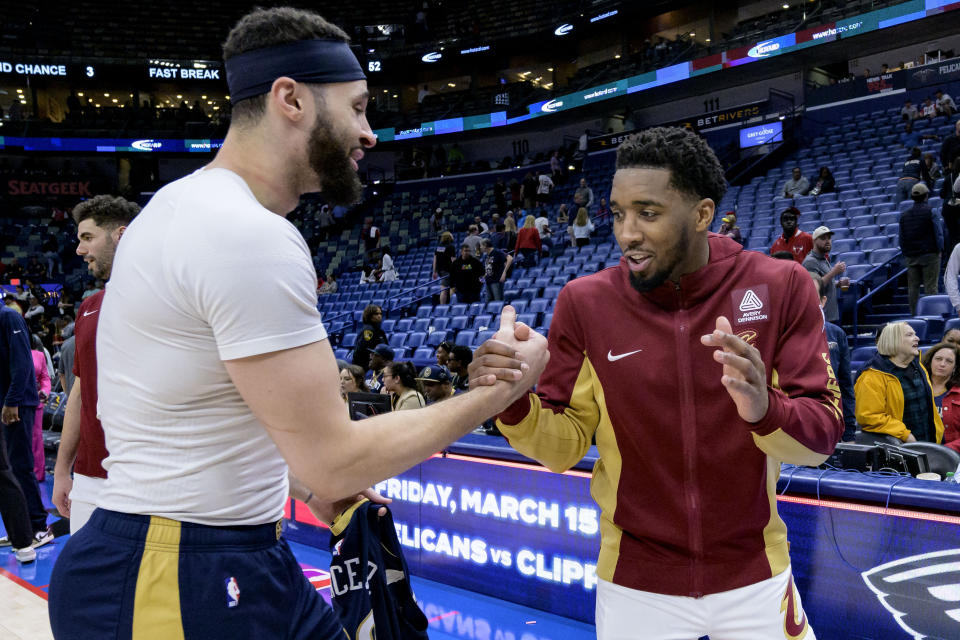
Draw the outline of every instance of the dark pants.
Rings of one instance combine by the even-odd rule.
[[[19,411],[20,421],[3,427],[6,444],[6,451],[12,471],[18,482],[25,497],[30,518],[34,532],[46,530],[47,513],[42,502],[37,481],[33,471],[34,463],[32,448],[32,432],[35,419],[36,407],[28,407],[20,406]]]
[[[931,253],[906,258],[908,286],[908,296],[911,315],[915,315],[919,294],[920,285],[922,280],[925,295],[933,295],[938,293],[938,282],[940,263],[940,253]]]
[[[19,483],[14,475],[7,456],[4,433],[7,429],[0,429],[0,514],[9,539],[13,547],[18,549],[30,546],[33,534],[25,497]]]
[[[497,281],[495,282],[490,282],[486,283],[487,293],[487,301],[499,301],[503,300],[503,283]]]

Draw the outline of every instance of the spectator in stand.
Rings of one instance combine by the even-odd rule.
[[[941,341],[947,343],[952,344],[960,349],[960,329],[951,329],[946,332]]]
[[[904,126],[904,132],[900,136],[900,142],[903,147],[909,149],[920,146],[924,140],[940,140],[938,135],[931,133],[924,134],[914,130],[912,121],[907,121]]]
[[[941,89],[938,89],[935,94],[937,111],[939,115],[943,115],[949,117],[953,115],[956,111],[956,105],[952,97]]]
[[[480,234],[479,227],[475,224],[471,224],[468,228],[468,236],[464,239],[463,244],[469,247],[472,255],[475,257],[480,257],[480,247],[482,240]]]
[[[360,366],[349,364],[340,369],[340,376],[341,396],[345,402],[347,399],[347,393],[366,392],[370,392],[364,379],[365,372]]]
[[[480,236],[484,236],[488,234],[490,229],[488,225],[483,220],[482,216],[476,215],[474,218],[474,225],[478,228]]]
[[[319,294],[323,295],[336,293],[338,288],[335,274],[329,274],[326,281],[321,286],[318,291]]]
[[[929,190],[925,183],[919,182],[912,187],[911,196],[915,205],[901,214],[899,226],[899,244],[907,265],[908,287],[908,295],[911,315],[915,315],[921,281],[926,295],[938,294],[938,277],[944,243],[942,223],[938,215],[933,212],[927,201]]]
[[[914,106],[910,100],[906,100],[903,107],[901,108],[900,113],[903,119],[908,121],[916,119],[919,115],[917,108]]]
[[[498,222],[494,228],[494,231],[489,235],[489,239],[495,248],[505,251],[510,250],[506,242],[505,224],[502,222]]]
[[[582,247],[590,244],[590,236],[594,230],[594,226],[585,207],[580,207],[577,213],[576,219],[571,227],[571,245],[577,247]]]
[[[742,245],[743,241],[742,235],[740,227],[736,223],[736,214],[732,211],[728,211],[721,219],[722,223],[718,231],[719,234],[732,238]]]
[[[515,219],[512,215],[509,214],[504,220],[504,236],[502,249],[506,252],[513,251],[517,241],[518,231]]]
[[[932,190],[937,180],[944,177],[944,173],[943,169],[936,161],[936,159],[933,153],[923,153],[923,160],[928,178],[927,186]]]
[[[382,392],[382,376],[383,370],[386,364],[394,359],[395,355],[393,349],[386,344],[379,344],[374,348],[370,354],[369,366],[370,378],[366,380],[367,385],[371,392],[378,393]]]
[[[31,296],[30,292],[25,289],[23,285],[17,284],[19,285],[15,285],[15,291],[14,296],[18,302],[24,303],[24,306],[31,301]],[[88,283],[88,287],[93,285],[93,283]]]
[[[503,286],[514,257],[495,247],[491,239],[484,239],[481,246],[484,253],[485,279],[488,301],[503,301]]]
[[[952,387],[958,383],[958,362],[960,362],[960,351],[956,345],[942,342],[927,349],[921,357],[921,362],[929,374],[932,392],[937,409],[943,419],[944,417],[944,405],[943,400]],[[960,388],[955,399],[956,406],[960,408]]]
[[[960,155],[960,120],[955,121],[955,128],[953,134],[945,138],[941,145],[940,156],[940,162],[943,167],[953,167],[955,161]],[[957,176],[953,176],[955,180]]]
[[[560,225],[569,225],[569,214],[567,204],[560,204],[557,214],[557,223]]]
[[[554,183],[553,181],[546,171],[541,171],[538,177],[537,197],[537,201],[540,206],[545,206],[549,203],[551,191],[554,187]]]
[[[610,216],[610,210],[606,198],[601,197],[596,214],[594,218],[599,223],[605,222]]]
[[[799,210],[794,207],[790,207],[781,212],[780,221],[783,232],[773,244],[770,250],[771,255],[784,251],[792,253],[794,261],[801,263],[813,248],[813,239],[811,235],[798,229]]]
[[[786,181],[784,185],[783,192],[784,197],[792,198],[798,195],[807,195],[810,189],[810,185],[809,181],[802,173],[800,167],[794,167],[792,171],[792,178]]]
[[[422,369],[417,379],[421,386],[423,394],[428,404],[431,404],[442,401],[454,395],[455,391],[452,386],[452,378],[450,373],[444,366],[436,366],[430,365]]]
[[[509,186],[511,201],[511,206],[514,210],[518,208],[523,204],[522,191],[522,185],[515,179],[511,179]]]
[[[440,285],[444,287],[439,294],[439,299],[441,304],[447,304],[449,300],[450,270],[452,264],[456,257],[453,235],[449,232],[442,232],[440,239],[440,243],[434,253],[432,268],[432,279],[441,279]]]
[[[941,442],[943,435],[943,424],[935,405],[930,379],[920,360],[919,340],[913,328],[905,322],[891,322],[884,327],[877,341],[877,353],[863,369],[855,383],[856,418],[863,431],[891,435],[904,442]]]
[[[536,262],[536,256],[539,256],[542,249],[542,243],[540,235],[536,227],[534,216],[528,215],[525,219],[523,228],[519,230],[515,247],[515,254],[522,255],[522,266],[526,267],[533,266]]]
[[[539,184],[538,180],[534,176],[532,172],[527,172],[522,182],[521,192],[523,205],[526,210],[532,210],[536,201],[536,195]]]
[[[370,364],[370,355],[376,345],[389,343],[389,339],[381,327],[383,317],[382,308],[375,304],[370,304],[365,307],[362,316],[363,325],[358,335],[351,364],[359,365],[366,370]]]
[[[834,265],[830,265],[830,258],[829,254],[832,248],[832,239],[833,233],[827,226],[821,226],[813,231],[813,248],[802,262],[803,267],[812,274],[822,279],[822,287],[826,301],[823,306],[825,318],[828,322],[835,323],[839,322],[840,316],[839,312],[835,279],[846,271],[846,262],[838,262]]]
[[[535,225],[540,236],[541,244],[542,245],[541,252],[544,256],[549,255],[553,247],[552,232],[547,216],[547,212],[543,209],[540,209],[538,218],[535,218]]]
[[[48,365],[43,344],[35,333],[31,338],[32,353],[39,403],[36,409],[32,433],[32,448],[34,463],[34,474],[39,484],[45,481],[45,455],[42,431],[43,423],[43,412],[45,403],[50,394],[51,388],[51,378],[49,374]]]
[[[416,370],[411,362],[390,362],[385,365],[383,372],[383,389],[390,393],[392,410],[405,410],[421,408],[426,405],[426,401],[420,392],[418,383],[416,379]]]
[[[809,194],[814,196],[822,194],[835,192],[836,189],[834,176],[828,167],[822,166],[819,170],[818,178],[814,185],[809,192]]]
[[[450,290],[451,294],[456,294],[458,303],[473,303],[479,301],[485,269],[483,264],[475,257],[469,244],[465,243],[461,247],[461,255],[451,264],[451,285]]]
[[[925,182],[929,181],[929,176],[926,170],[926,166],[922,159],[920,147],[915,146],[911,149],[909,158],[903,164],[900,177],[897,184],[898,192],[898,203],[903,201],[911,197],[911,190],[921,179]]]
[[[921,112],[921,116],[931,120],[938,115],[936,105],[930,98],[926,98],[923,103]]]
[[[43,306],[37,298],[31,295],[30,300],[30,305],[24,316],[28,320],[28,324],[39,322],[39,317],[44,315],[45,310]]]
[[[438,346],[436,350],[436,356],[437,364],[442,367],[446,367],[450,353],[451,353],[454,345],[448,341],[443,341]]]
[[[560,183],[562,176],[562,166],[560,158],[560,154],[558,149],[551,154],[550,163],[552,181],[556,184]]]
[[[434,212],[431,218],[431,224],[434,232],[438,233],[442,232],[444,228],[443,211],[442,207],[437,207]]]
[[[366,253],[368,253],[374,250],[379,246],[380,240],[380,229],[373,224],[373,218],[365,218],[362,236],[364,243],[364,249]]]
[[[382,255],[380,261],[380,271],[379,282],[391,282],[398,279],[398,274],[388,246],[385,246],[382,250]]]
[[[41,264],[36,256],[32,256],[29,260],[24,271],[24,278],[36,282],[41,282],[47,278],[47,273],[45,267]]]
[[[594,195],[592,189],[588,186],[585,178],[581,178],[579,185],[574,194],[573,200],[575,208],[585,207],[589,209],[594,204]]]
[[[468,367],[472,361],[473,357],[473,352],[469,346],[461,345],[454,345],[450,353],[447,362],[447,366],[452,375],[452,385],[455,390],[464,392],[469,391],[469,378]]]
[[[857,428],[855,416],[855,397],[852,373],[850,367],[850,352],[848,340],[845,332],[841,327],[826,320],[824,327],[827,339],[830,360],[841,394],[844,429],[841,441],[854,441]],[[827,301],[826,293],[822,279],[818,276],[812,276],[822,310]]]

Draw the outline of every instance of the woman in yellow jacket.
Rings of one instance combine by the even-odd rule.
[[[390,394],[392,409],[397,410],[413,409],[425,406],[426,402],[418,387],[415,370],[411,362],[391,362],[384,366],[383,375],[383,390]]]
[[[904,442],[926,441],[941,443],[944,427],[934,402],[930,380],[920,361],[919,341],[913,328],[902,321],[886,324],[877,341],[878,354],[865,366],[855,384],[856,418],[863,431],[883,433],[893,436]]]

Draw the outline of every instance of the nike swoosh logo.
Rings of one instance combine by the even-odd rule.
[[[17,334],[21,332],[23,330],[16,330],[12,332],[14,333],[12,334]]]
[[[94,311],[90,311],[84,312],[84,317],[86,317],[94,314],[98,312],[96,310]]]
[[[638,350],[626,353],[615,355],[612,354],[612,351],[608,351],[607,357],[610,362],[614,362],[626,357],[633,355],[642,351],[642,349],[638,349]]]

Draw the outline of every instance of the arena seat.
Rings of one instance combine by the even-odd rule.
[[[912,327],[921,343],[926,342],[928,333],[928,326],[927,321],[921,318],[905,318],[903,321]]]
[[[456,344],[466,346],[472,346],[476,339],[476,331],[472,330],[463,330],[458,333],[456,337]]]
[[[449,333],[447,330],[436,330],[427,336],[425,344],[430,347],[436,348],[442,342],[448,339]]]

